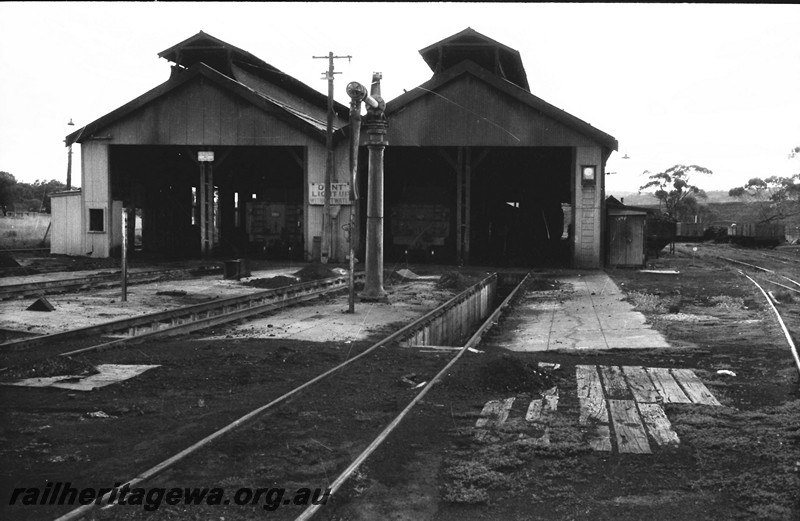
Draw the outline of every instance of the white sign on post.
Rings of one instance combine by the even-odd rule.
[[[350,183],[331,183],[331,190],[330,205],[350,205]],[[309,183],[309,204],[314,205],[324,205],[325,193],[325,183]]]
[[[199,151],[198,154],[198,162],[213,162],[214,160],[214,152],[212,151]]]

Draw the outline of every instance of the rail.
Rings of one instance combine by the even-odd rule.
[[[77,278],[69,278],[57,280],[14,284],[0,285],[0,301],[28,297],[71,292],[89,289],[115,287],[121,285],[121,276],[119,272],[98,274]],[[219,267],[200,267],[198,268],[184,268],[135,272],[128,272],[128,284],[152,282],[170,276],[178,276],[190,274],[199,275],[218,273],[223,270]]]
[[[413,408],[468,350],[478,344],[486,332],[496,323],[499,316],[510,304],[528,279],[528,273],[515,288],[483,323],[480,327],[461,348],[444,368],[439,371],[423,388],[417,395],[401,412],[350,465],[344,470],[330,486],[330,493],[334,494],[372,453],[381,445]],[[295,521],[306,521],[312,518],[321,505],[310,505],[301,515],[297,517]]]
[[[294,304],[317,296],[321,294],[347,287],[347,279],[343,277],[336,277],[316,281],[297,284],[244,295],[226,298],[166,311],[106,322],[62,332],[11,341],[0,344],[0,349],[16,350],[29,348],[37,345],[92,335],[125,332],[129,338],[110,342],[106,346],[119,345],[135,337],[177,334],[191,331],[246,317],[255,314],[262,313],[270,308]],[[80,351],[69,352],[74,355]]]
[[[110,508],[116,505],[110,498],[116,497],[119,490],[124,487],[133,487],[151,479],[199,450],[232,431],[249,423],[270,409],[284,402],[295,395],[366,356],[380,347],[396,342],[426,323],[432,316],[440,314],[461,302],[466,294],[474,294],[476,286],[484,285],[492,278],[496,279],[495,273],[475,285],[369,347],[362,352],[278,397],[268,403],[253,410],[174,455],[110,491],[93,503],[79,507],[59,517],[56,521],[70,521],[80,519],[96,508]],[[498,315],[507,305],[528,277],[526,277],[485,322],[470,339],[466,346],[453,358],[443,371],[449,369],[467,349],[478,342],[482,336],[496,321]],[[402,416],[421,399],[419,395],[401,414]],[[423,391],[422,396],[430,389],[432,383],[443,373],[441,371]],[[392,425],[398,424],[401,418],[394,421]]]

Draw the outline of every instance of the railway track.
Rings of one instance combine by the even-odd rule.
[[[105,350],[160,337],[180,335],[240,320],[274,310],[308,301],[347,288],[349,280],[345,277],[335,277],[326,279],[287,286],[238,296],[219,299],[199,304],[107,322],[57,333],[14,340],[0,344],[0,352],[8,365],[12,365],[23,359],[30,364],[30,357],[27,353],[15,356],[15,352],[24,352],[36,349],[34,356],[41,358],[54,356],[67,357]],[[357,281],[363,278],[363,274],[356,274]]]
[[[746,311],[718,311],[724,322],[708,335],[709,347],[658,352],[582,352],[578,363],[573,354],[556,351],[523,357],[541,366],[564,365],[543,388],[494,387],[511,379],[494,363],[507,358],[496,351],[518,322],[488,316],[483,325],[499,324],[475,354],[469,340],[451,343],[424,336],[445,329],[442,310],[434,310],[409,330],[378,346],[389,331],[362,341],[298,342],[232,338],[224,340],[193,338],[189,342],[166,339],[145,347],[86,354],[93,364],[122,356],[127,363],[158,363],[160,367],[104,392],[80,393],[51,406],[44,390],[29,394],[21,408],[3,407],[12,414],[25,414],[23,439],[9,438],[6,444],[16,448],[31,442],[30,456],[14,466],[23,477],[18,486],[33,486],[35,477],[70,483],[76,488],[104,486],[148,491],[222,489],[221,501],[152,505],[149,511],[138,503],[51,508],[4,509],[10,516],[36,510],[53,513],[28,519],[166,519],[380,519],[400,512],[408,518],[430,518],[434,509],[447,518],[460,516],[464,507],[450,505],[451,493],[471,493],[473,486],[501,495],[502,501],[475,507],[475,517],[507,518],[510,512],[558,512],[569,518],[576,509],[561,510],[565,487],[575,486],[566,499],[588,513],[596,500],[609,498],[604,482],[613,482],[621,498],[644,486],[660,495],[665,482],[675,483],[676,497],[702,473],[737,477],[718,497],[727,501],[745,479],[766,491],[778,476],[793,477],[791,470],[776,473],[772,450],[790,447],[793,404],[765,408],[785,377],[774,376],[776,360],[786,361],[782,374],[793,370],[774,330],[766,339],[764,308],[750,305],[750,281],[733,282],[719,276],[722,260],[708,256],[711,266],[683,270],[681,291],[696,287],[698,297],[722,293],[746,297]],[[652,375],[674,374],[676,381],[693,372],[722,403],[696,408],[697,403],[664,407],[684,450],[657,447],[651,439],[652,456],[616,454],[600,458],[582,436],[580,374],[587,367],[597,368],[610,407],[622,399],[612,370],[642,368]],[[548,304],[557,294],[536,294],[554,286],[533,281],[519,309]],[[509,417],[499,415],[483,439],[478,425],[495,417],[485,412],[490,404],[506,404]],[[460,314],[491,298],[488,290],[451,305]],[[713,505],[696,517],[709,520],[727,516],[741,506]],[[691,499],[670,507],[676,518],[697,514],[698,503]],[[80,462],[60,469],[56,462],[70,452],[55,450],[65,444]],[[747,338],[738,338],[732,316],[741,317]],[[651,475],[650,460],[659,471],[651,483],[643,483],[642,472]],[[674,275],[634,275],[644,283]],[[779,458],[783,470],[795,462],[795,453]],[[701,287],[699,273],[709,273],[712,286]],[[294,501],[301,490],[308,490],[312,501]],[[716,376],[719,367],[735,370],[736,376]],[[557,385],[556,395],[537,392]],[[740,446],[743,439],[759,440],[758,444]],[[491,367],[492,384],[481,380]],[[495,484],[479,484],[472,479],[492,479]],[[0,451],[0,463],[9,461],[6,451]],[[530,489],[545,501],[531,501]]]
[[[264,440],[274,440],[267,445],[278,447],[278,442],[271,435],[264,437],[264,428],[284,438],[295,428],[283,422],[287,418],[298,418],[292,413],[276,412],[267,422],[258,419],[282,404],[300,407],[299,417],[314,425],[316,412],[325,408],[325,402],[330,402],[332,410],[342,410],[342,399],[348,400],[348,408],[355,416],[376,414],[387,419],[388,426],[374,439],[365,439],[374,433],[356,433],[348,430],[321,434],[320,447],[333,443],[328,437],[351,437],[367,449],[359,453],[355,461],[362,461],[379,445],[431,388],[435,380],[441,377],[498,320],[498,315],[508,306],[513,294],[509,294],[500,306],[495,307],[493,301],[498,275],[491,275],[425,315],[407,324],[375,343],[349,347],[342,362],[321,372],[298,387],[296,379],[283,384],[284,391],[269,395],[247,396],[248,405],[260,401],[260,405],[243,414],[241,405],[234,408],[236,414],[219,414],[214,419],[225,417],[229,420],[225,425],[144,471],[130,471],[140,465],[125,466],[128,474],[136,476],[118,486],[141,486],[146,483],[157,487],[162,476],[168,482],[184,461],[194,467],[194,461],[208,472],[226,473],[226,466],[208,465],[202,460],[217,453],[211,445],[224,435],[227,444],[254,443],[265,450]],[[411,338],[417,346],[420,341],[420,331],[427,331],[426,339],[443,343],[445,338],[432,335],[436,331],[463,336],[452,324],[465,321],[475,324],[466,341],[459,340],[460,351],[454,353],[450,351],[422,355],[420,347],[399,347],[387,351],[381,347],[398,346]],[[344,396],[326,393],[325,381],[346,379],[348,373],[367,371],[376,374],[368,389],[360,389],[352,395]],[[79,519],[101,506],[93,504],[69,512],[58,519]],[[332,487],[337,488],[349,478],[359,463],[351,463]],[[399,379],[420,379],[423,373],[433,377],[418,385],[396,385]],[[264,367],[267,379],[279,379],[280,367]],[[346,466],[342,455],[338,453],[324,465]],[[297,396],[314,385],[314,393],[299,403]],[[405,405],[399,415],[387,413]],[[107,464],[118,468],[120,461],[115,460]],[[420,376],[406,374],[412,367]],[[286,448],[290,448],[295,441],[287,440]],[[247,450],[238,456],[247,459]],[[142,462],[153,462],[153,458],[144,458]],[[329,427],[335,427],[336,422],[329,422]],[[387,365],[387,357],[395,362]],[[514,291],[524,285],[524,279]],[[117,470],[113,475],[121,476]]]
[[[96,289],[117,287],[121,285],[121,277],[120,272],[113,273],[97,274],[79,278],[68,278],[47,281],[0,285],[0,301],[30,297],[35,297]],[[154,270],[138,272],[129,272],[127,280],[128,285],[153,282],[167,278],[179,278],[200,276],[220,273],[222,268],[215,266],[202,266],[204,267]]]
[[[753,283],[764,297],[775,316],[780,326],[793,357],[798,372],[800,372],[800,357],[792,335],[786,324],[784,317],[776,306],[781,304],[771,290],[764,288],[762,284],[766,283],[780,288],[793,294],[800,294],[800,282],[779,272],[786,267],[777,268],[767,267],[716,254],[716,258],[737,266],[739,273]],[[744,272],[744,270],[756,271],[752,277]],[[774,256],[763,256],[766,258],[783,262],[782,258],[776,260]],[[783,282],[777,282],[775,278],[780,278]],[[794,274],[792,277],[799,278]],[[757,279],[761,281],[760,285]]]

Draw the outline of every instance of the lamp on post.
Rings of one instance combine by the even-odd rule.
[[[68,148],[68,162],[67,166],[66,189],[71,191],[71,181],[72,159],[72,143],[69,143]],[[71,117],[67,125],[70,126],[75,126]]]

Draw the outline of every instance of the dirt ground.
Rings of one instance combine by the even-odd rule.
[[[675,349],[596,352],[508,353],[498,342],[499,334],[489,334],[475,353],[468,353],[314,518],[332,520],[561,520],[610,519],[627,521],[700,519],[794,520],[800,518],[800,383],[785,341],[762,297],[747,279],[706,249],[697,257],[663,256],[650,267],[681,272],[677,275],[649,274],[631,270],[611,270],[611,276]],[[359,323],[344,318],[345,299],[339,296],[297,308],[285,317],[272,316],[183,338],[151,342],[128,349],[94,354],[80,360],[89,365],[104,363],[156,364],[160,366],[134,379],[88,393],[0,386],[0,461],[4,499],[0,517],[11,519],[50,519],[69,510],[65,506],[8,507],[8,490],[67,480],[80,487],[109,486],[132,477],[211,432],[352,355],[455,291],[426,280],[392,284],[389,303],[362,308],[361,320],[380,310],[395,313],[355,336]],[[178,487],[287,487],[326,487],[414,396],[416,385],[429,380],[449,359],[452,353],[393,347],[382,349],[156,477],[148,486]],[[691,368],[723,405],[718,407],[689,404],[665,404],[666,413],[681,441],[677,446],[655,448],[653,454],[622,454],[591,451],[579,419],[574,366],[582,364]],[[228,505],[162,506],[153,512],[131,506],[93,512],[94,519],[294,519],[303,508],[288,504],[269,512],[260,505]],[[486,401],[516,397],[513,415],[526,414],[522,405],[552,386],[559,388],[558,410],[547,421],[549,444],[538,443],[542,427],[515,420],[479,439],[474,426]],[[551,289],[558,271],[539,271],[524,298],[536,300],[536,289]],[[783,311],[791,330],[800,329],[800,303],[784,295]],[[556,370],[538,367],[541,362],[560,364]],[[787,274],[798,269],[776,261]],[[437,268],[414,272],[441,275]]]
[[[666,256],[652,263],[649,268],[680,271],[678,275],[645,274],[634,270],[612,270],[611,275],[655,327],[664,334],[676,349],[585,353],[508,354],[488,337],[481,347],[487,355],[467,358],[429,398],[427,402],[360,471],[363,484],[353,489],[350,498],[334,510],[331,519],[427,519],[460,521],[476,519],[569,520],[595,519],[634,520],[733,519],[800,520],[800,397],[798,376],[786,343],[760,292],[734,269],[712,256],[738,253],[722,246],[719,251],[704,247],[704,257]],[[590,450],[577,420],[578,402],[575,391],[575,366],[579,364],[630,365],[692,369],[719,400],[723,407],[667,403],[666,413],[680,439],[679,446],[655,449],[652,455],[609,454]],[[532,427],[517,421],[484,440],[475,439],[474,421],[487,400],[512,397],[525,404],[537,390],[530,384],[515,388],[488,385],[478,377],[498,356],[515,360],[523,368],[542,362],[560,363],[544,383],[558,386],[560,397],[558,412],[550,419],[549,446],[531,445]],[[800,307],[786,296],[781,309],[793,331],[800,327]],[[787,274],[797,268],[778,263]],[[719,375],[720,370],[732,371],[736,376]]]

